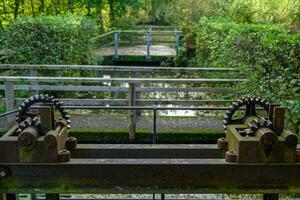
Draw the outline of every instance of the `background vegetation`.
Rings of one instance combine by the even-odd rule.
[[[288,121],[291,128],[299,133],[300,119],[300,33],[300,0],[147,0],[0,0],[0,57],[2,52],[11,55],[5,62],[24,63],[92,64],[96,62],[95,58],[91,52],[88,40],[93,36],[116,28],[132,28],[138,25],[174,25],[179,27],[184,33],[183,43],[180,52],[173,62],[174,66],[225,67],[237,67],[242,70],[241,77],[246,77],[250,81],[236,86],[241,90],[250,95],[259,95],[277,102],[283,103],[288,109]]]

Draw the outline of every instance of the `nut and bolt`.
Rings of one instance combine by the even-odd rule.
[[[77,139],[73,137],[69,137],[65,142],[65,148],[68,150],[74,150],[77,146]]]
[[[56,137],[55,137],[51,135],[47,135],[46,137],[45,135],[44,141],[45,145],[49,148],[56,147],[57,146],[57,142]]]
[[[21,145],[26,146],[30,146],[32,144],[31,139],[29,136],[24,136],[20,138]]]
[[[219,138],[217,141],[217,145],[218,149],[225,150],[229,149],[228,148],[228,140],[226,138],[222,137],[223,138]]]
[[[232,163],[237,162],[237,160],[238,156],[236,152],[232,150],[228,151],[225,153],[225,158],[226,162],[228,162]]]
[[[59,162],[69,162],[71,158],[70,153],[70,151],[63,149],[65,150],[61,150],[59,153]]]

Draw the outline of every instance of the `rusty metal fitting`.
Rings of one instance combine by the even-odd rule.
[[[64,128],[65,126],[67,129],[68,125],[68,124],[66,120],[64,119],[59,119],[61,120],[57,120],[55,123],[55,129],[59,128],[60,129]]]
[[[277,136],[271,129],[267,128],[260,128],[256,133],[256,135],[260,137],[260,143],[265,150],[270,150],[274,149],[277,143]]]
[[[70,151],[63,149],[65,150],[61,150],[59,153],[59,162],[69,162],[71,158],[70,153]]]
[[[225,153],[225,161],[228,162],[232,163],[237,162],[237,158],[238,156],[236,152],[232,150],[228,151]]]
[[[228,140],[226,138],[222,137],[223,138],[219,138],[217,141],[217,145],[218,149],[224,150],[228,150]]]
[[[296,153],[296,162],[300,162],[300,150],[297,150]]]
[[[68,150],[74,150],[77,146],[77,139],[73,137],[69,137],[65,142],[65,148]]]
[[[29,127],[28,126],[18,137],[18,145],[24,150],[31,150],[36,146],[37,142],[38,132],[35,128]]]
[[[51,134],[47,134],[44,138],[44,142],[45,144],[48,148],[52,148],[57,146],[57,140],[55,136]]]
[[[288,148],[296,148],[298,142],[298,138],[296,134],[293,133],[288,131],[284,131],[281,136],[284,138],[285,142],[285,146]]]

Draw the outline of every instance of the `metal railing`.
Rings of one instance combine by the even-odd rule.
[[[151,46],[154,44],[161,44],[172,45],[175,49],[177,54],[179,48],[180,42],[180,35],[183,33],[176,28],[175,27],[174,31],[166,30],[161,30],[157,31],[152,29],[152,27],[149,27],[148,30],[117,30],[102,34],[102,35],[95,37],[91,39],[92,42],[96,41],[99,42],[99,48],[110,46],[114,46],[114,52],[113,56],[117,61],[119,58],[119,51],[120,45],[124,45],[146,44],[146,59],[149,60],[151,59]],[[173,40],[156,40],[154,36],[169,37],[173,37]],[[126,37],[130,39],[125,39]],[[122,37],[124,37],[123,41]]]

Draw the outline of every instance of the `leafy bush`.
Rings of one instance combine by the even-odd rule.
[[[215,62],[217,57],[219,56],[219,52],[221,51],[224,46],[223,44],[229,32],[235,25],[235,23],[225,18],[207,18],[205,17],[200,19],[199,23],[197,25],[196,48],[196,56],[198,61],[198,65],[205,66],[215,66]]]
[[[240,84],[236,87],[245,94],[250,95],[262,96],[275,102],[283,104],[287,109],[287,114],[288,124],[290,128],[299,133],[300,119],[300,34],[296,35],[289,35],[283,27],[279,26],[263,24],[238,24],[222,19],[210,19],[204,18],[199,21],[197,28],[197,53],[196,57],[199,66],[236,67],[242,69],[241,75],[250,80]]]
[[[70,15],[72,16],[44,16],[35,18],[27,17],[19,18],[7,27],[6,31],[6,48],[15,52],[14,56],[11,57],[9,61],[13,63],[51,64],[87,64],[95,62],[89,47],[89,39],[95,35],[95,24],[92,20],[82,17]]]

